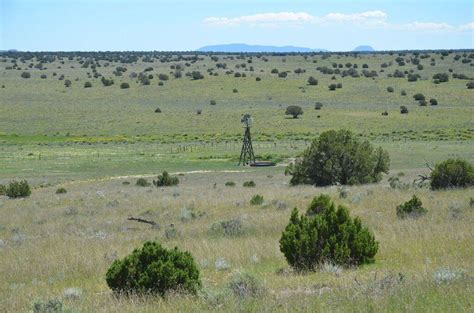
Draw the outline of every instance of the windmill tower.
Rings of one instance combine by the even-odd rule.
[[[241,120],[241,122],[244,126],[245,130],[244,135],[242,148],[239,161],[239,166],[241,164],[246,165],[250,163],[255,163],[255,156],[253,150],[250,132],[250,128],[253,122],[253,120],[250,114],[244,114]]]

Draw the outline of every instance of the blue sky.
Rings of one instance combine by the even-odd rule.
[[[42,51],[150,50],[193,50],[205,45],[231,43],[241,43],[271,45],[292,45],[313,48],[323,48],[335,51],[348,51],[359,45],[372,45],[376,50],[474,48],[474,2],[461,0],[402,1],[374,0],[370,1],[344,0],[321,1],[293,0],[282,1],[276,0],[207,0],[203,1],[179,0],[25,0],[0,0],[0,50],[11,49]]]

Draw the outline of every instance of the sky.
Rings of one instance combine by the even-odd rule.
[[[120,50],[151,51],[185,51],[194,50],[207,45],[237,43],[284,46],[289,45],[303,47],[327,49],[333,51],[349,51],[360,45],[369,45],[379,50],[424,49],[474,49],[474,1],[456,0],[370,0],[310,0],[202,0],[0,0],[0,50],[15,49],[26,51],[116,51]]]

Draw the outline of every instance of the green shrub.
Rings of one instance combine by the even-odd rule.
[[[162,175],[158,175],[157,180],[153,180],[153,184],[157,187],[168,186],[175,186],[179,184],[179,180],[177,176],[170,176],[167,171],[163,171]]]
[[[243,183],[243,187],[255,187],[256,185],[254,181],[247,181]]]
[[[467,89],[474,89],[474,81],[472,81],[466,84]]]
[[[298,118],[298,116],[303,114],[303,111],[301,107],[299,106],[293,105],[286,107],[286,111],[285,113],[286,115],[290,115],[294,118]]]
[[[388,88],[387,86],[387,92],[392,93],[394,92],[394,88],[389,86]]]
[[[123,89],[128,89],[130,87],[129,83],[124,82],[120,84],[120,88]]]
[[[197,71],[193,71],[191,74],[192,79],[195,80],[204,79],[204,76],[200,73],[202,72]]]
[[[1,184],[0,185],[0,196],[5,195],[6,195],[6,186],[5,186]]]
[[[420,106],[427,106],[427,101],[425,100],[420,100],[419,103]]]
[[[23,72],[21,75],[21,77],[27,79],[31,77],[31,76],[30,72]]]
[[[407,107],[405,106],[400,106],[400,113],[403,114],[408,114],[408,112],[409,112]]]
[[[27,197],[31,195],[31,191],[27,181],[25,180],[24,180],[19,182],[15,181],[10,182],[8,186],[5,189],[5,195],[9,197],[10,198],[20,198]]]
[[[303,184],[313,184],[319,186],[335,185],[336,184],[349,185],[380,182],[382,173],[388,173],[389,167],[389,154],[381,148],[374,149],[368,141],[362,141],[351,132],[347,130],[330,130],[324,132],[318,137],[314,139],[310,147],[304,152],[303,156],[297,159],[295,163],[288,166],[285,173],[292,175],[290,182],[291,185]]]
[[[85,82],[84,87],[85,88],[91,88],[92,87],[92,83],[90,82]]]
[[[438,105],[438,101],[435,99],[430,99],[430,101],[429,101],[432,106]]]
[[[413,97],[416,101],[425,100],[425,96],[422,94],[420,93],[418,93],[413,96]]]
[[[33,313],[61,313],[65,312],[63,303],[60,300],[56,299],[51,299],[47,301],[36,301],[33,305]]]
[[[263,202],[264,201],[263,196],[262,196],[258,194],[255,195],[251,198],[250,203],[252,205],[261,205]]]
[[[449,159],[435,165],[435,167],[430,176],[431,182],[430,182],[432,190],[449,188],[458,187],[468,187],[474,185],[474,169],[473,165],[468,162],[464,160],[458,159]]]
[[[231,181],[227,182],[226,181],[225,186],[231,187],[234,187],[236,185],[235,182]]]
[[[317,210],[308,210],[306,215],[299,215],[298,209],[294,208],[289,222],[284,231],[280,240],[280,249],[291,266],[297,270],[314,270],[317,266],[328,262],[336,265],[353,266],[374,262],[374,257],[378,250],[378,243],[366,227],[362,226],[359,218],[352,219],[349,214],[348,209],[343,206],[336,207],[332,201],[328,201],[326,196],[321,196],[312,203],[318,202],[321,206],[316,206]]]
[[[316,102],[315,105],[315,110],[321,110],[323,106],[324,105],[320,102]]]
[[[210,100],[210,105],[216,105],[216,100]]]
[[[312,86],[318,85],[318,80],[316,79],[312,76],[311,75],[308,79],[308,84]]]
[[[320,213],[324,210],[329,208],[332,204],[332,200],[331,199],[328,195],[323,194],[318,197],[313,198],[313,199],[306,213],[306,215],[310,216],[314,216]]]
[[[449,80],[449,75],[446,73],[438,73],[433,76],[433,80],[437,83],[448,82]]]
[[[420,199],[414,195],[413,195],[412,199],[396,207],[396,213],[399,218],[415,217],[419,217],[425,214],[426,214],[427,210],[422,206],[422,203]]]
[[[141,249],[135,249],[132,254],[121,260],[115,260],[106,273],[106,281],[109,287],[116,293],[146,293],[157,294],[163,297],[168,291],[187,292],[195,295],[201,286],[200,276],[199,271],[192,256],[189,252],[182,252],[176,247],[173,249],[166,249],[156,242],[146,242]]]
[[[136,182],[136,186],[145,187],[152,185],[144,178],[138,178]]]
[[[329,90],[334,91],[336,90],[337,86],[336,84],[331,84],[328,86]]]
[[[56,190],[56,194],[63,194],[67,193],[67,190],[65,188],[61,187]]]

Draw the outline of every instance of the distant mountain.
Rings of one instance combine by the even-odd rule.
[[[362,45],[357,47],[352,51],[357,52],[373,52],[376,50],[372,47],[367,45]]]
[[[251,45],[240,43],[235,43],[233,44],[213,45],[201,47],[196,51],[209,52],[251,52],[255,53],[262,52],[271,52],[275,53],[284,52],[286,53],[291,52],[315,52],[328,51],[324,49],[313,49],[304,47],[286,46],[273,46],[255,45]]]

